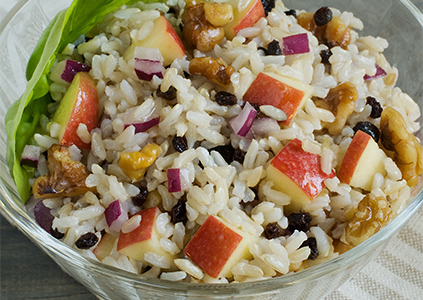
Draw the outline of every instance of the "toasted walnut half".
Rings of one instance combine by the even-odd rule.
[[[195,5],[187,5],[183,14],[182,13],[183,32],[182,32],[184,39],[187,43],[190,48],[197,49],[203,52],[211,51],[214,47],[222,41],[224,37],[224,31],[223,27],[216,27],[211,24],[208,20],[206,16],[204,8],[204,4],[199,4]],[[208,15],[210,20],[211,18],[212,12],[208,11],[207,17]],[[214,20],[217,16],[214,16],[213,21],[215,24]]]
[[[326,24],[322,26],[315,25],[314,17],[314,13],[308,12],[302,12],[297,17],[298,24],[307,30],[311,31],[316,37],[320,43],[327,44],[330,48],[335,46],[339,46],[344,49],[346,49],[350,42],[351,38],[351,32],[350,28],[346,26],[342,19],[338,17],[333,17],[331,21]]]
[[[423,174],[423,150],[421,145],[415,136],[407,131],[406,123],[400,113],[392,107],[388,107],[383,110],[380,123],[381,139],[382,143],[386,150],[393,151],[393,160],[395,161],[402,173],[403,178],[407,181],[408,185],[413,186],[417,184],[419,176]]]
[[[230,84],[230,76],[234,73],[235,69],[231,66],[227,66],[222,60],[209,57],[198,57],[194,58],[190,61],[189,70],[191,74],[204,76],[205,77],[220,85],[225,86]]]
[[[32,188],[33,194],[36,199],[43,198],[72,197],[80,195],[92,190],[85,185],[85,181],[89,174],[85,166],[81,162],[72,160],[68,149],[66,146],[56,145],[52,145],[48,150],[48,157],[47,161],[49,173],[47,175],[38,177],[34,182]]]
[[[357,90],[353,84],[349,82],[345,82],[330,90],[328,94],[325,99],[320,99],[316,100],[316,106],[326,109],[332,112],[335,116],[335,121],[331,123],[325,123],[324,127],[328,129],[329,133],[335,135],[340,134],[346,122],[348,117],[352,114],[354,110],[355,104],[358,98],[358,94]]]
[[[356,246],[367,239],[380,230],[383,226],[387,224],[391,218],[391,209],[388,201],[383,197],[377,197],[372,194],[367,194],[360,202],[358,205],[357,210],[352,218],[348,223],[345,230],[345,236],[348,243],[353,246]]]

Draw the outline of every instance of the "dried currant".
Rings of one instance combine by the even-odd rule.
[[[132,202],[135,206],[141,207],[146,201],[149,193],[147,187],[143,186],[139,187],[140,191],[137,195],[131,198]]]
[[[215,96],[215,100],[219,105],[224,106],[226,105],[229,106],[233,105],[237,103],[237,97],[234,95],[228,92],[224,91],[219,91]]]
[[[353,128],[354,132],[356,132],[359,130],[360,130],[366,133],[372,137],[375,141],[376,143],[379,141],[380,133],[379,129],[373,124],[367,121],[363,121],[361,122],[357,122],[355,126]]]
[[[169,88],[166,92],[162,92],[161,90],[161,86],[159,86],[156,93],[158,97],[160,97],[166,100],[171,101],[175,99],[176,99],[176,94],[177,91],[175,87],[171,86]]]
[[[92,232],[88,232],[80,237],[75,243],[76,247],[80,249],[88,249],[94,246],[98,241],[98,237]]]
[[[172,223],[175,224],[179,222],[181,222],[184,224],[186,223],[188,219],[187,218],[186,201],[185,197],[183,197],[178,200],[177,204],[174,205],[170,212],[171,220]]]
[[[267,51],[265,51],[266,55],[281,55],[283,54],[281,49],[279,41],[275,39],[276,40],[271,41],[267,46]]]
[[[312,220],[312,216],[308,213],[298,212],[300,213],[291,213],[288,217],[288,230],[292,232],[296,230],[306,232],[309,230],[311,221]]]
[[[330,22],[332,19],[332,11],[327,7],[321,7],[321,8],[317,10],[314,14],[314,20],[317,26],[323,26]]]
[[[281,236],[285,233],[284,229],[281,228],[277,222],[273,222],[275,223],[268,223],[265,228],[263,234],[266,239],[273,239]]]
[[[50,234],[57,239],[62,239],[65,235],[66,234],[59,232],[57,228],[51,228],[50,230]]]
[[[370,116],[372,118],[378,118],[381,116],[383,109],[381,105],[374,97],[370,96],[369,95],[366,99],[366,104],[370,105],[372,108],[372,110]]]
[[[172,144],[175,150],[181,153],[187,150],[188,148],[188,144],[187,140],[185,136],[180,137],[176,136],[174,136],[174,138],[172,140]]]
[[[317,243],[316,239],[317,238],[311,237],[309,238],[301,244],[300,248],[308,246],[310,249],[310,254],[307,259],[314,260],[318,257],[319,252],[317,248]]]
[[[284,15],[291,16],[292,16],[296,18],[297,16],[296,10],[292,9],[289,10],[284,12],[286,14]]]
[[[330,49],[325,49],[320,51],[321,62],[324,64],[326,64],[330,65],[329,58],[331,57],[332,53]]]
[[[263,7],[265,11],[265,15],[267,16],[270,11],[275,7],[275,0],[261,0]]]
[[[228,164],[232,163],[233,161],[237,161],[241,163],[243,163],[245,155],[245,152],[239,149],[237,149],[233,148],[231,144],[227,144],[229,145],[224,145],[215,147],[209,150],[211,151],[215,151],[219,152]]]

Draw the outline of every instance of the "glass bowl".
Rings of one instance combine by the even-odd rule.
[[[23,93],[26,84],[25,75],[26,63],[42,31],[57,12],[69,5],[70,1],[42,0],[21,1],[1,23],[0,46],[0,136],[0,211],[7,220],[18,228],[46,253],[66,272],[101,299],[281,299],[319,299],[330,293],[359,271],[383,249],[389,241],[398,231],[417,211],[423,203],[422,180],[413,191],[409,205],[398,216],[371,238],[349,251],[332,260],[303,271],[264,281],[234,284],[193,284],[172,282],[131,274],[83,257],[77,252],[54,238],[41,228],[27,213],[17,193],[16,188],[8,172],[5,159],[6,147],[6,137],[4,119],[7,110],[16,99]],[[423,15],[409,0],[356,0],[352,1],[320,0],[299,1],[293,0],[283,1],[287,7],[312,11],[322,6],[329,6],[352,12],[363,21],[365,26],[360,35],[374,35],[386,38],[391,46],[384,52],[390,62],[398,68],[400,76],[397,85],[406,92],[423,108],[423,53],[418,45],[423,45]],[[423,128],[417,134],[419,138],[423,139]]]

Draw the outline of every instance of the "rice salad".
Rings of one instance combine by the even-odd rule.
[[[90,258],[133,273],[174,281],[221,283],[261,280],[305,269],[336,257],[367,239],[398,214],[406,205],[423,169],[422,148],[414,134],[419,128],[420,107],[395,85],[399,72],[382,54],[389,42],[383,38],[358,35],[364,24],[351,13],[325,7],[311,13],[285,7],[282,1],[224,0],[212,2],[171,0],[164,3],[139,3],[123,7],[108,15],[90,31],[65,47],[50,70],[49,91],[53,100],[39,120],[40,128],[23,151],[21,164],[35,166],[31,182],[33,195],[26,205],[41,226],[64,243]],[[72,111],[69,105],[82,106]]]

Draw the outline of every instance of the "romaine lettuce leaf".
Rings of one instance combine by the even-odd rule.
[[[134,4],[138,0],[95,0],[91,1],[81,0],[74,0],[68,9],[59,12],[44,31],[31,56],[28,63],[26,75],[28,82],[25,92],[18,101],[14,103],[7,113],[5,120],[7,135],[7,162],[11,173],[23,202],[27,200],[31,194],[30,188],[28,171],[20,165],[20,159],[24,146],[36,131],[39,118],[46,110],[47,104],[51,101],[48,95],[49,90],[48,73],[55,61],[57,54],[61,52],[67,44],[73,42],[81,35],[89,31],[107,15],[125,4],[129,5]],[[144,0],[144,2],[160,2],[156,0]]]

